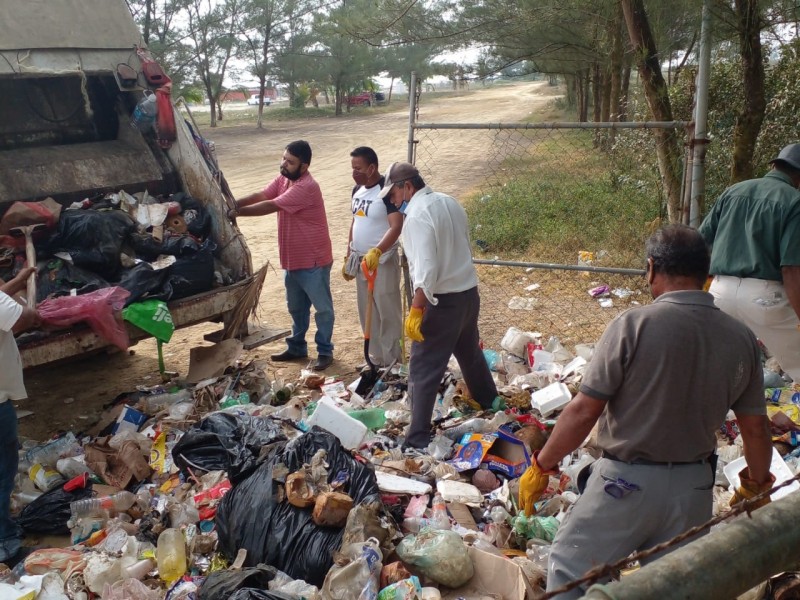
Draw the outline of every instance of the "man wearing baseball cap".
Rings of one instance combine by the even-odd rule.
[[[764,177],[736,183],[724,191],[698,229],[712,249],[710,272],[714,277],[709,290],[719,308],[742,321],[756,334],[783,369],[794,381],[800,383],[800,272],[800,144],[794,143],[783,148],[775,159],[770,161],[771,169]]]
[[[387,197],[405,216],[402,232],[404,249],[408,258],[413,291],[412,304],[404,325],[406,335],[412,342],[409,369],[408,389],[412,410],[412,418],[404,444],[405,448],[426,449],[430,442],[431,419],[438,390],[451,355],[457,359],[471,396],[485,409],[500,408],[497,390],[479,343],[478,322],[480,303],[477,274],[473,265],[466,213],[456,199],[446,194],[435,192],[427,186],[416,168],[409,163],[397,162],[389,167],[380,197]]]

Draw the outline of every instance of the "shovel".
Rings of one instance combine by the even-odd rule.
[[[367,298],[367,309],[365,321],[364,336],[364,357],[369,367],[369,371],[362,373],[360,381],[356,389],[356,393],[362,396],[373,387],[379,377],[379,373],[375,365],[371,360],[369,353],[370,337],[373,303],[374,287],[377,274],[377,267],[372,271],[369,270],[365,261],[362,261],[361,268],[367,280],[368,293]]]
[[[26,246],[26,260],[27,266],[35,268],[37,265],[35,249],[32,238],[33,232],[45,228],[45,224],[35,224],[11,228],[9,232],[12,236],[25,238]],[[28,277],[26,294],[27,306],[30,308],[35,308],[37,291],[36,286],[36,273],[34,272]]]

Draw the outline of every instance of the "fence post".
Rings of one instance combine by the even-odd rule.
[[[705,198],[705,158],[708,141],[707,117],[708,113],[708,95],[710,75],[710,59],[711,45],[710,41],[711,19],[710,0],[704,0],[703,4],[697,82],[696,102],[694,119],[695,123],[695,134],[692,142],[693,154],[692,177],[690,220],[689,224],[694,227],[698,227],[701,222],[701,213]]]
[[[796,568],[800,555],[800,528],[795,525],[800,518],[800,493],[793,493],[753,512],[751,516],[738,519],[723,529],[705,536],[664,556],[616,582],[590,587],[584,598],[595,600],[636,600],[644,598],[656,598],[663,600],[722,598],[734,598],[776,574]]]
[[[417,108],[417,75],[416,71],[412,71],[411,74],[409,92],[409,114],[408,137],[408,141],[407,162],[414,164],[414,146],[415,142],[414,137],[415,131],[414,127]]]

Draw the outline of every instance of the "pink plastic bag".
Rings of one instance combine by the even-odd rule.
[[[124,351],[130,344],[128,334],[120,313],[130,292],[120,287],[109,287],[78,296],[66,296],[47,299],[37,306],[43,325],[58,328],[66,327],[81,321],[86,321],[93,331]]]

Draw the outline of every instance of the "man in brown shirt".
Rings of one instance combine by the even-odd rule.
[[[763,392],[763,374],[756,338],[745,325],[716,308],[712,296],[701,290],[708,274],[709,252],[703,238],[693,229],[673,224],[655,233],[647,242],[647,278],[655,301],[651,305],[633,308],[614,319],[601,337],[578,393],[562,413],[551,436],[520,481],[520,502],[529,515],[562,458],[579,447],[599,419],[598,444],[604,456],[594,463],[583,493],[566,517],[553,542],[547,580],[548,592],[580,577],[593,566],[615,562],[634,551],[648,549],[710,519],[714,476],[712,455],[716,447],[715,431],[721,426],[729,409],[734,411],[744,443],[744,452],[748,467],[740,473],[744,489],[738,488],[736,498],[749,498],[770,488],[774,479],[769,472],[772,451]],[[558,598],[581,598],[585,591],[574,589]]]

